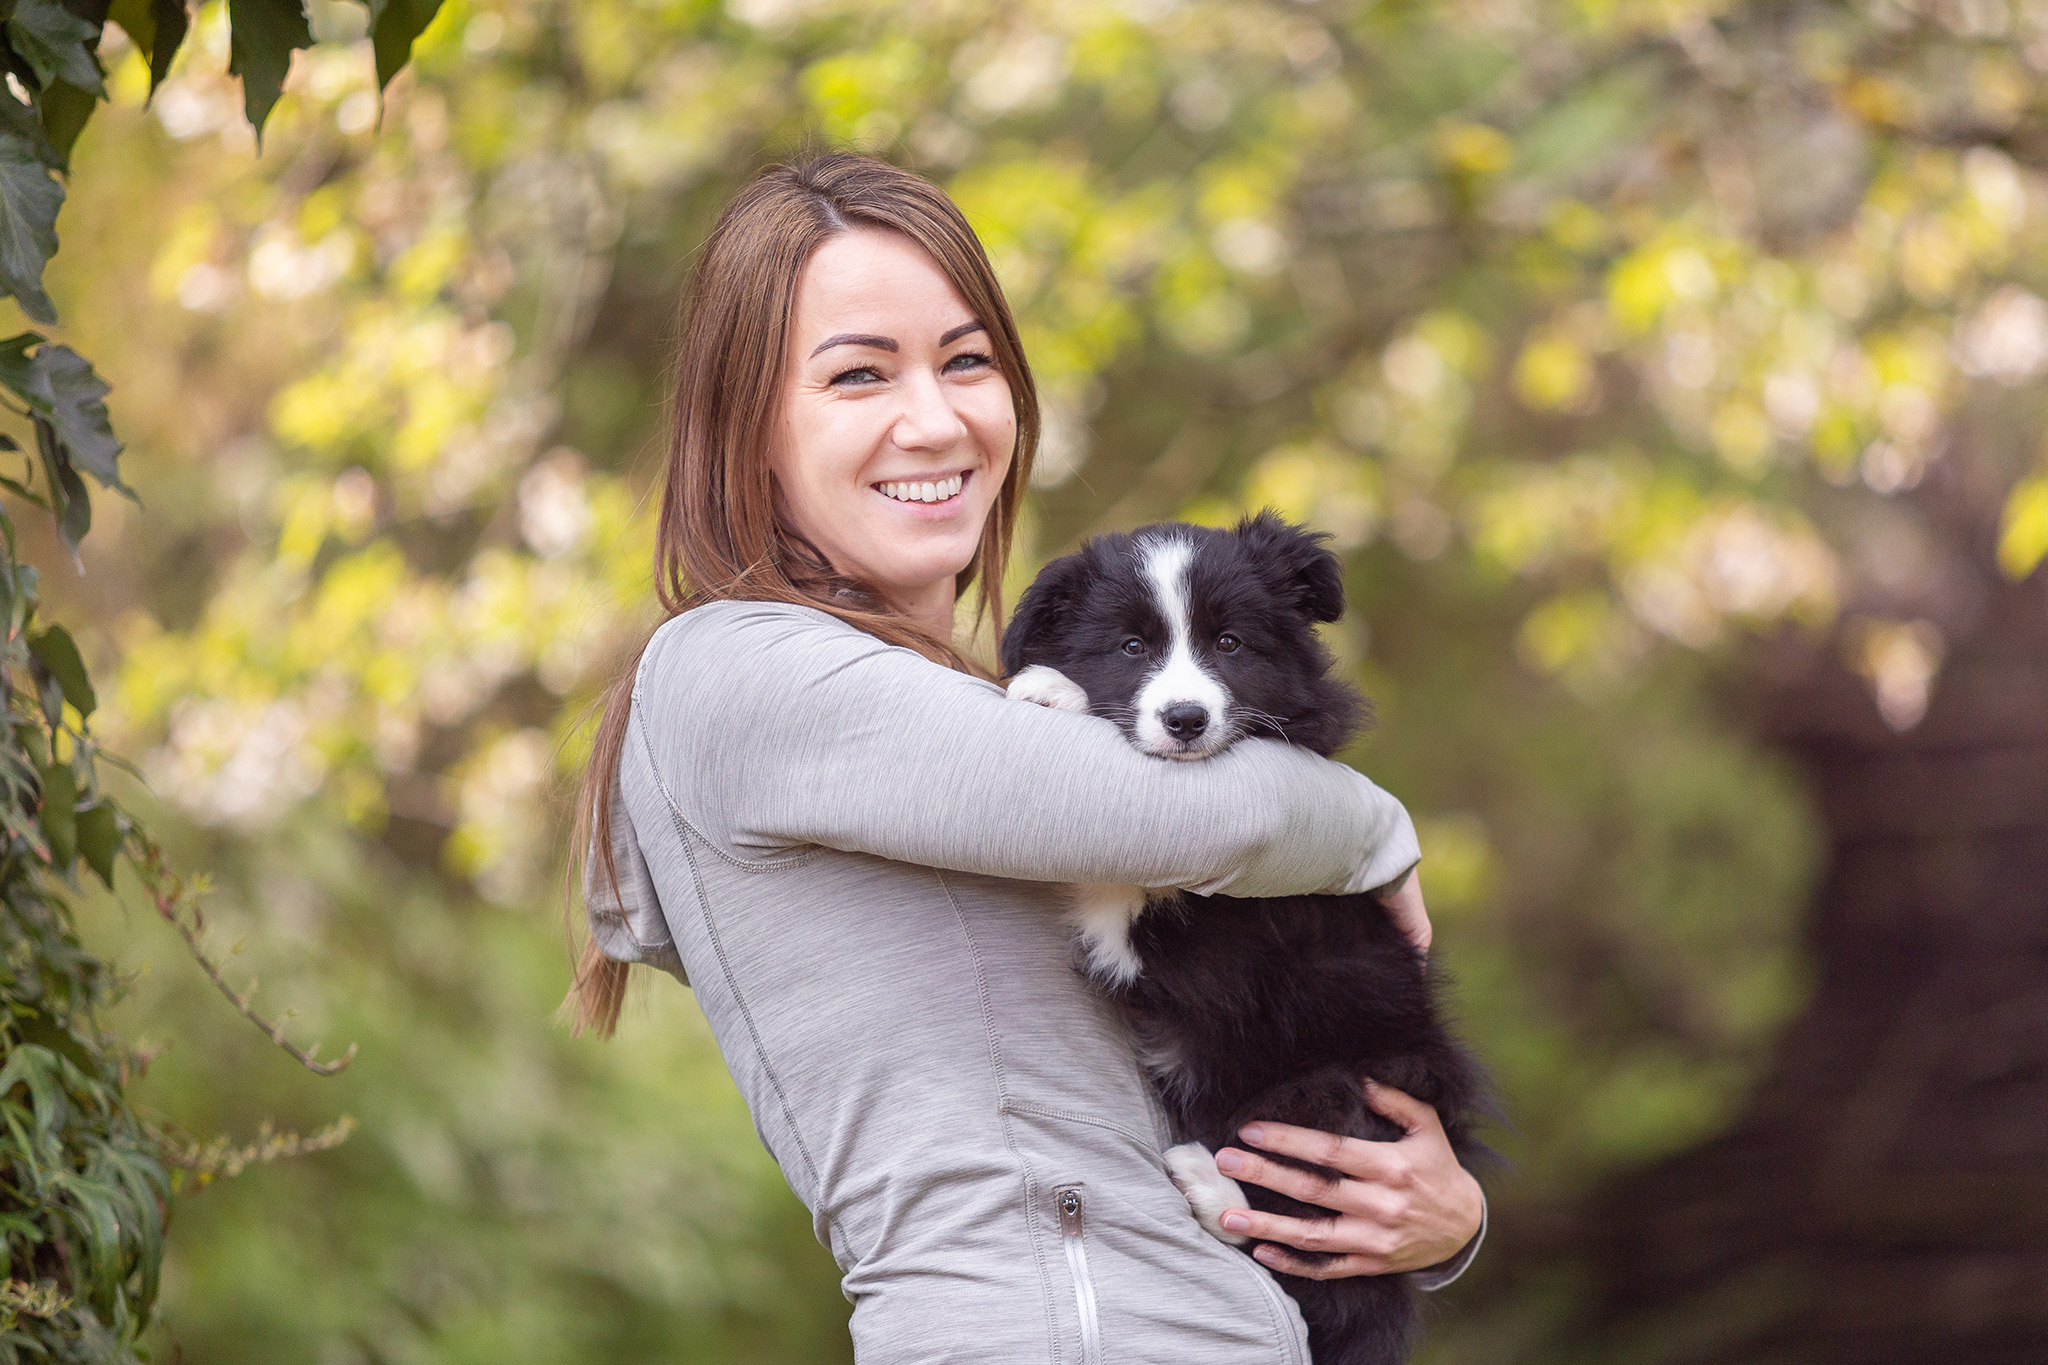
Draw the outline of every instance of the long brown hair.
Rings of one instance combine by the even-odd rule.
[[[767,440],[779,413],[788,334],[801,273],[818,245],[859,226],[900,231],[927,250],[983,326],[995,363],[1010,387],[1016,414],[1016,449],[972,560],[956,578],[957,593],[979,584],[975,626],[988,617],[1000,635],[1002,577],[1039,433],[1038,399],[1009,307],[980,242],[945,192],[909,171],[869,157],[832,152],[767,168],[730,201],[706,242],[682,303],[655,557],[655,589],[666,619],[712,599],[786,602],[812,606],[951,668],[985,673],[955,647],[889,607],[867,586],[839,572],[780,516],[772,493]],[[612,851],[611,802],[643,643],[606,693],[592,755],[577,797],[568,872],[570,907],[594,853],[615,899],[620,896]],[[606,958],[593,938],[584,944],[565,1006],[577,1034],[587,1026],[608,1037],[617,1026],[629,965]]]

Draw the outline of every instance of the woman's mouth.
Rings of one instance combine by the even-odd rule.
[[[934,507],[942,506],[957,500],[971,471],[961,471],[940,479],[920,481],[916,480],[878,482],[870,486],[885,497],[900,503]]]

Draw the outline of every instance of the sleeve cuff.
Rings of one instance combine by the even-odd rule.
[[[1396,886],[1419,861],[1421,854],[1418,837],[1412,819],[1402,803],[1361,774],[1346,767],[1368,811],[1370,832],[1367,855],[1348,883],[1336,889],[1343,893],[1356,893]]]
[[[1436,1291],[1450,1284],[1462,1275],[1475,1258],[1486,1233],[1488,1221],[1487,1205],[1482,1191],[1482,1213],[1479,1228],[1463,1249],[1449,1261],[1409,1273],[1410,1282],[1419,1289],[1426,1291]]]

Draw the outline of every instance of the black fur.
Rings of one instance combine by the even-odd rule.
[[[1360,1079],[1370,1075],[1436,1107],[1454,1150],[1469,1167],[1486,1154],[1473,1129],[1488,1105],[1479,1068],[1446,1029],[1435,997],[1441,982],[1374,899],[1361,895],[1251,899],[1183,894],[1177,903],[1153,903],[1131,932],[1142,972],[1134,982],[1105,988],[1122,1004],[1147,1055],[1173,1061],[1154,1076],[1179,1141],[1199,1141],[1212,1151],[1238,1143],[1237,1129],[1255,1117],[1371,1140],[1396,1140],[1400,1130],[1364,1105]],[[1049,566],[1025,594],[1002,643],[1002,664],[1010,674],[1036,663],[1056,668],[1087,691],[1093,711],[1131,729],[1130,702],[1143,682],[1150,659],[1129,659],[1117,646],[1134,632],[1151,641],[1166,629],[1135,566],[1142,545],[1163,533],[1189,537],[1197,548],[1187,570],[1192,635],[1207,644],[1201,660],[1229,689],[1239,733],[1281,737],[1327,755],[1342,745],[1366,714],[1362,700],[1327,673],[1331,657],[1315,636],[1313,623],[1338,619],[1344,606],[1340,564],[1314,537],[1264,512],[1229,532],[1167,524],[1100,538]],[[1317,1365],[1396,1365],[1408,1352],[1417,1315],[1416,1293],[1401,1275],[1317,1281],[1282,1274],[1278,1278],[1300,1305]],[[1250,1205],[1264,1211],[1312,1218],[1329,1212],[1247,1184]],[[1226,631],[1244,643],[1233,655],[1216,653],[1212,641]]]

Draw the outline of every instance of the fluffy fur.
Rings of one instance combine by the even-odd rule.
[[[1212,1154],[1255,1117],[1372,1140],[1398,1140],[1398,1127],[1365,1107],[1360,1079],[1369,1075],[1435,1106],[1461,1160],[1485,1154],[1472,1129],[1485,1104],[1479,1069],[1442,1023],[1435,975],[1374,899],[1361,895],[1244,899],[1111,887],[1077,887],[1074,914],[1083,970],[1123,1008],[1181,1143],[1167,1154],[1168,1166],[1204,1227],[1228,1242],[1215,1217],[1233,1205],[1310,1218],[1329,1212],[1255,1186],[1241,1190],[1215,1170]],[[1311,535],[1265,512],[1228,531],[1167,523],[1100,538],[1048,566],[1025,594],[1001,645],[1014,696],[1065,709],[1083,709],[1116,722],[1138,747],[1165,759],[1201,759],[1250,734],[1284,739],[1327,755],[1339,748],[1367,715],[1361,698],[1327,673],[1332,660],[1313,629],[1343,612],[1340,563]],[[1277,1277],[1300,1304],[1318,1365],[1394,1365],[1406,1356],[1417,1315],[1415,1292],[1401,1275],[1317,1281],[1282,1274]]]

